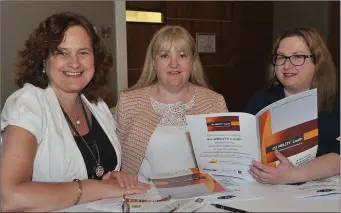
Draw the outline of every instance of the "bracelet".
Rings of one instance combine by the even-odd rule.
[[[171,200],[171,195],[168,196],[157,200],[151,200],[139,199],[131,198],[127,198],[125,194],[123,196],[123,201],[127,203],[145,203],[143,202],[154,203],[163,202]]]
[[[77,179],[74,179],[73,181],[78,183],[78,196],[76,202],[75,201],[74,205],[77,205],[80,200],[82,193],[82,185],[81,180]]]

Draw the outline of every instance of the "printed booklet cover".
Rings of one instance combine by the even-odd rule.
[[[130,195],[126,197],[130,202],[134,202],[134,200],[154,201],[172,199],[184,199],[191,198],[225,192],[227,191],[223,186],[214,179],[211,175],[204,171],[201,171],[197,168],[192,168],[166,173],[155,174],[148,179],[149,183],[151,184],[151,188],[146,193],[142,194],[136,194]]]
[[[317,89],[313,89],[301,93],[284,98],[264,108],[255,115],[239,112],[215,113],[210,114],[190,115],[186,116],[186,119],[195,155],[199,169],[210,172],[214,174],[232,176],[246,179],[253,180],[251,176],[248,172],[252,160],[256,160],[275,167],[279,162],[275,156],[274,150],[278,150],[290,160],[295,165],[303,164],[315,158],[317,150],[318,140],[318,126]]]

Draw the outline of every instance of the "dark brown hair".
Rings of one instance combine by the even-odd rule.
[[[315,29],[311,28],[293,28],[288,30],[278,37],[273,46],[272,55],[276,54],[280,43],[283,39],[296,36],[302,38],[305,42],[311,53],[313,57],[312,60],[315,65],[315,71],[311,85],[311,88],[317,88],[318,96],[318,105],[319,111],[327,110],[328,111],[332,110],[337,95],[339,91],[336,69],[334,64],[330,53],[326,45],[319,34]],[[271,61],[271,64],[269,65],[268,76],[268,80],[270,87],[274,86],[281,85],[275,74],[275,68]]]
[[[90,82],[82,91],[89,101],[96,102],[100,99],[105,99],[108,93],[108,73],[112,70],[113,62],[112,56],[101,43],[101,40],[94,30],[93,26],[83,15],[67,12],[54,14],[40,23],[38,27],[31,34],[25,44],[24,49],[20,50],[18,56],[18,61],[16,65],[15,78],[16,84],[21,88],[25,83],[29,83],[41,88],[44,89],[48,86],[49,82],[47,75],[41,71],[44,69],[44,63],[50,55],[57,51],[57,47],[63,40],[65,32],[72,26],[81,26],[86,30],[92,43],[95,70],[94,75]]]

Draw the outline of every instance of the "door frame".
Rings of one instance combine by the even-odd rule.
[[[117,90],[117,100],[118,100],[122,91],[128,88],[128,77],[127,54],[127,44],[126,21],[126,1],[114,1],[114,12],[115,40],[114,44],[115,56],[115,69]]]

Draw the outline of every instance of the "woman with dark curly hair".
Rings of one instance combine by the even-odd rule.
[[[148,189],[147,185],[137,182],[136,176],[119,171],[121,163],[121,148],[115,132],[115,122],[108,107],[103,100],[107,94],[107,84],[108,74],[112,67],[112,57],[101,44],[101,40],[95,32],[91,23],[83,16],[72,13],[60,13],[50,16],[45,20],[34,30],[25,44],[24,49],[19,52],[19,60],[15,75],[17,85],[22,88],[12,94],[7,100],[1,115],[2,144],[1,163],[1,207],[3,211],[48,211],[62,209],[79,203],[83,203],[105,198],[120,197],[126,194],[141,193]]]

